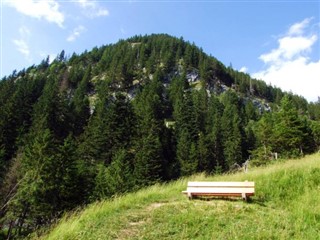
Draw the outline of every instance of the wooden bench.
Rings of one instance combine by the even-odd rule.
[[[188,182],[187,190],[182,192],[182,193],[187,194],[190,200],[195,196],[203,196],[224,197],[241,197],[244,201],[245,199],[246,202],[249,197],[254,195],[254,182],[250,182],[247,181],[243,182]]]

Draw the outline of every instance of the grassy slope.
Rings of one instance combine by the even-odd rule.
[[[261,168],[251,169],[249,173],[240,173],[229,175],[210,177],[199,175],[167,184],[154,186],[113,200],[93,204],[81,212],[75,213],[67,218],[62,219],[43,239],[187,239],[320,239],[320,154],[315,154],[300,160],[291,160]],[[185,189],[188,180],[225,181],[240,181],[247,180],[256,182],[256,195],[250,203],[240,201],[220,200],[212,200],[208,201],[198,200],[189,201],[186,196],[180,193]]]

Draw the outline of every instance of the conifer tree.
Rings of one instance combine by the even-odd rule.
[[[173,108],[173,110],[172,117],[177,121],[181,118],[182,112],[182,105],[184,100],[185,92],[188,87],[188,81],[187,83],[185,74],[182,74],[181,76],[173,78],[169,88],[169,98],[172,104]]]
[[[223,142],[224,148],[224,154],[227,166],[229,168],[236,163],[240,164],[243,158],[242,153],[243,138],[242,137],[241,122],[238,105],[237,107],[238,100],[237,96],[231,92],[227,92],[225,96],[224,101],[225,106],[221,121],[224,143]]]
[[[226,165],[224,156],[223,145],[223,140],[224,142],[222,131],[222,124],[221,120],[223,112],[223,106],[220,102],[218,98],[214,96],[211,96],[209,103],[208,111],[208,115],[206,127],[206,134],[208,145],[208,149],[209,159],[210,159],[207,172],[211,172],[217,169],[222,170],[226,169]]]
[[[312,132],[313,137],[316,147],[316,149],[319,153],[320,149],[320,122],[318,121],[311,121],[310,125]]]
[[[94,199],[101,199],[111,197],[117,194],[121,194],[132,190],[134,186],[133,171],[133,167],[132,158],[125,149],[120,149],[114,156],[112,161],[110,165],[106,168],[102,163],[98,167],[98,173],[95,180]]]
[[[71,109],[73,112],[72,118],[73,122],[74,134],[77,136],[81,134],[83,132],[84,128],[87,124],[88,120],[90,116],[90,109],[88,95],[89,86],[89,82],[91,74],[91,67],[89,67],[86,72],[75,91],[73,98],[71,102]]]
[[[297,156],[303,153],[304,149],[304,141],[303,141],[307,134],[303,123],[299,117],[298,113],[288,95],[285,95],[281,101],[281,109],[276,115],[276,122],[274,130],[274,149],[278,152],[280,152],[285,155],[289,155]]]
[[[195,161],[198,160],[198,169],[196,169],[200,172],[211,172],[210,159],[209,145],[205,136],[203,132],[201,132],[200,131],[197,145],[197,149],[198,153],[195,159],[194,159]]]
[[[258,155],[256,157],[260,159],[267,160],[269,156],[272,151],[273,145],[273,140],[274,122],[274,118],[273,114],[269,113],[265,113],[256,125],[255,130],[255,134],[257,139],[258,145],[258,146],[254,151],[254,155]]]
[[[9,210],[13,217],[18,219],[16,228],[17,232],[33,230],[40,225],[47,224],[54,218],[61,215],[63,211],[71,209],[81,202],[78,195],[77,171],[74,156],[74,148],[71,138],[67,138],[60,146],[54,139],[49,129],[45,129],[38,133],[26,148],[23,154],[21,162],[23,178],[20,179],[18,189],[16,194],[10,203]],[[30,221],[25,230],[24,221]]]
[[[197,124],[193,127],[196,127],[198,131],[198,134],[205,131],[206,120],[207,116],[208,106],[208,97],[206,89],[202,86],[199,90],[195,91],[192,92],[193,101],[194,109],[195,124]],[[203,81],[202,84],[204,84]]]
[[[163,89],[160,80],[161,73],[157,72],[154,76],[150,83],[146,85],[140,94],[136,98],[134,103],[135,111],[137,118],[137,132],[135,144],[135,151],[134,174],[137,185],[144,186],[158,182],[162,178],[164,171],[163,147],[161,142],[161,138],[164,126],[162,114],[163,98]]]
[[[196,150],[196,143],[192,142],[190,134],[187,129],[183,129],[178,138],[177,147],[177,158],[179,162],[180,166],[180,175],[183,176],[187,176],[196,173],[198,167],[198,163],[197,158],[198,158]]]
[[[150,132],[145,136],[138,140],[137,146],[137,150],[134,163],[134,172],[135,182],[137,187],[141,187],[151,185],[156,183],[160,181],[163,177],[163,163],[164,163],[161,143],[159,138],[157,135],[160,133],[152,131],[154,129],[150,129]]]

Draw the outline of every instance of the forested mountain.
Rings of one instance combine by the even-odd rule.
[[[20,72],[15,71],[0,82],[0,235],[14,237],[23,236],[43,225],[49,224],[68,210],[90,202],[141,188],[148,185],[190,175],[198,172],[215,173],[226,172],[249,159],[257,164],[263,164],[271,160],[276,152],[279,157],[297,157],[317,151],[320,145],[320,102],[308,103],[304,98],[285,92],[224,65],[213,57],[206,54],[192,43],[167,35],[160,34],[147,36],[136,36],[118,43],[95,48],[80,55],[74,54],[67,58],[63,50],[50,64],[49,58]]]

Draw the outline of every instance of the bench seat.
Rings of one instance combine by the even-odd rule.
[[[182,192],[183,193],[188,195],[189,199],[192,199],[194,195],[195,196],[202,196],[225,197],[240,197],[244,200],[247,200],[249,197],[254,195],[254,182],[250,182],[246,181],[244,182],[188,182],[187,190]]]

